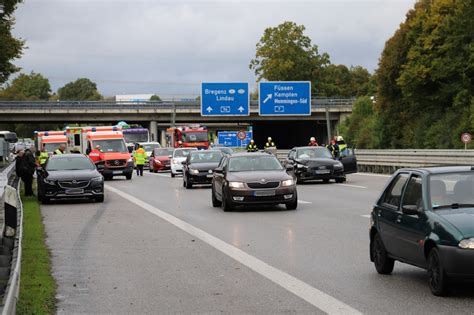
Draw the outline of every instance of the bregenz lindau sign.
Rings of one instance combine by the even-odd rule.
[[[249,94],[248,83],[201,83],[201,116],[247,116],[250,114],[249,105]]]

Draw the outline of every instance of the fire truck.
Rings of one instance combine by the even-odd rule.
[[[121,127],[117,126],[103,126],[101,127],[67,127],[66,132],[68,151],[78,151],[86,155],[96,164],[97,168],[103,175],[105,179],[111,179],[115,176],[124,176],[130,180],[133,173],[133,161],[125,143]]]
[[[206,127],[200,126],[180,126],[178,127],[171,127],[166,130],[167,134],[167,139],[171,147],[195,147],[199,149],[209,149],[209,144],[208,131]]]
[[[65,131],[35,131],[35,145],[39,150],[43,150],[44,147],[48,153],[52,153],[58,148],[61,143],[67,145],[67,139]]]

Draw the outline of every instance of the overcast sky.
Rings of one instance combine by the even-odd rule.
[[[26,72],[35,71],[49,78],[54,92],[66,83],[80,77],[87,77],[96,82],[101,93],[107,96],[119,94],[156,93],[167,99],[173,96],[199,95],[199,82],[243,81],[255,86],[255,75],[248,67],[250,61],[255,55],[255,47],[265,28],[277,25],[285,21],[292,21],[306,26],[306,33],[319,48],[321,52],[329,53],[332,64],[361,65],[372,71],[377,67],[377,62],[385,42],[404,20],[408,10],[413,7],[415,0],[380,0],[274,1],[265,0],[245,1],[230,0],[212,1],[190,0],[186,1],[134,0],[24,0],[16,12],[16,21],[15,35],[25,39],[28,47],[21,59],[15,62]]]

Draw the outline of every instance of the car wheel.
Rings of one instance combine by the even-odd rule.
[[[132,178],[132,173],[128,175],[126,175],[126,179],[129,180],[133,179]]]
[[[47,197],[44,197],[44,195],[41,199],[42,204],[49,204],[51,203],[51,199]]]
[[[381,239],[380,235],[376,232],[372,241],[371,246],[372,255],[374,263],[376,269],[379,274],[389,274],[393,271],[394,267],[394,260],[388,256],[388,254]]]
[[[217,199],[215,195],[214,186],[213,186],[211,190],[211,194],[212,204],[213,207],[220,207],[222,204],[222,202]]]
[[[228,212],[233,210],[233,206],[232,204],[227,198],[226,193],[225,195],[223,191],[222,198],[222,207],[224,212]]]
[[[329,183],[330,179],[323,179],[324,184],[325,183]]]
[[[344,181],[344,179],[342,178],[338,178],[334,181],[336,181],[336,183],[343,183]]]
[[[435,246],[430,252],[428,258],[428,265],[429,283],[432,294],[436,296],[442,296],[446,295],[448,286],[448,280],[443,268],[441,262],[438,249]]]
[[[191,189],[193,185],[194,184],[190,183],[187,179],[185,182],[185,185],[186,189]]]
[[[176,176],[173,172],[172,170],[171,172],[171,177],[174,178]]]
[[[290,202],[285,204],[287,210],[296,210],[298,205],[298,201],[297,197],[293,200],[295,201]]]
[[[104,195],[100,196],[94,198],[96,202],[104,202]]]

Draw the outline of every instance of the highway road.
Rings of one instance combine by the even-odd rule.
[[[144,177],[134,177],[132,181],[120,180],[107,181],[106,201],[102,204],[86,202],[77,203],[65,202],[42,206],[48,244],[51,249],[53,262],[53,274],[58,282],[58,313],[269,313],[365,313],[369,314],[394,313],[472,313],[474,309],[474,285],[459,285],[453,288],[450,298],[440,298],[432,296],[427,283],[427,274],[423,270],[396,262],[394,273],[389,276],[378,275],[369,259],[368,242],[368,215],[372,206],[389,177],[366,174],[349,175],[346,184],[307,183],[298,186],[300,203],[297,211],[287,211],[282,207],[257,207],[228,213],[211,206],[210,187],[183,189],[181,178],[170,178],[169,174],[153,174],[147,172]]]

